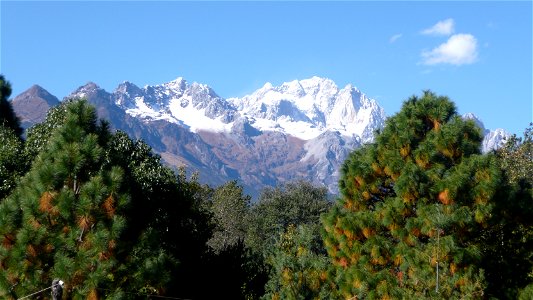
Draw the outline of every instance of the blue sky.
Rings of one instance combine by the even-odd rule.
[[[11,1],[1,0],[0,70],[12,84],[15,96],[34,84],[39,84],[60,99],[90,80],[111,92],[126,79],[140,86],[164,83],[179,77],[209,85],[222,97],[244,96],[269,82],[275,85],[288,81],[318,76],[330,78],[341,87],[351,83],[369,96],[376,99],[389,115],[396,113],[405,99],[426,89],[448,96],[456,103],[459,113],[473,112],[480,117],[489,129],[502,128],[520,135],[532,120],[533,113],[532,94],[532,1],[504,1],[434,2],[424,1],[364,2],[360,1],[326,2],[180,2],[176,1],[150,2],[133,1],[97,2],[66,1],[46,2]]]

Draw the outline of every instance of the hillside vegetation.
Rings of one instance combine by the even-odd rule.
[[[0,299],[18,299],[36,292],[35,299],[51,299],[50,288],[55,278],[64,281],[62,299],[143,299],[165,297],[185,299],[533,299],[533,127],[527,128],[523,137],[513,136],[504,147],[495,152],[480,154],[482,133],[475,123],[458,117],[454,103],[445,97],[426,91],[405,101],[400,112],[389,118],[374,142],[353,151],[343,164],[339,182],[340,194],[333,200],[326,189],[301,180],[263,189],[255,203],[238,182],[230,181],[216,187],[199,183],[198,174],[168,168],[145,142],[132,139],[122,131],[111,131],[106,120],[98,120],[95,109],[85,99],[72,99],[50,109],[44,121],[29,128],[25,136],[8,100],[11,92],[9,83],[0,75]]]

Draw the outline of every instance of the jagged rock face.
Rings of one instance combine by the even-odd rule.
[[[507,140],[511,135],[511,134],[503,129],[499,129],[491,130],[486,129],[483,123],[477,116],[472,113],[468,113],[463,115],[463,119],[469,120],[473,120],[476,124],[480,128],[484,138],[482,142],[481,149],[482,153],[486,153],[501,148],[505,144]]]
[[[47,111],[52,107],[59,104],[59,100],[44,89],[37,85],[35,85],[13,99],[12,104],[14,110],[18,117],[23,128],[27,128],[34,124],[44,121]]]
[[[349,85],[342,89],[338,88],[332,80],[316,77],[309,79],[285,83],[277,88],[268,83],[252,94],[241,98],[234,98],[228,99],[239,111],[243,115],[253,120],[254,125],[263,131],[270,130],[277,130],[305,140],[313,139],[327,131],[337,131],[347,137],[357,136],[364,142],[372,142],[374,129],[383,127],[386,116],[383,110],[376,101],[368,98],[356,88]]]
[[[235,179],[243,184],[247,193],[255,195],[266,185],[274,185],[291,180],[302,179],[326,185],[331,193],[336,193],[340,166],[351,151],[373,140],[375,130],[382,128],[386,117],[382,107],[350,84],[341,89],[330,79],[314,77],[309,79],[284,83],[277,87],[268,83],[252,94],[239,98],[224,99],[207,85],[196,83],[189,83],[182,78],[159,85],[139,87],[129,82],[122,83],[111,94],[90,82],[79,88],[66,98],[85,98],[96,107],[99,117],[109,120],[113,128],[124,131],[134,138],[143,139],[171,166],[185,166],[192,171],[198,171],[203,182],[216,185]],[[482,145],[484,152],[499,146],[509,134],[502,130],[490,131],[485,129],[482,122],[473,114],[466,114],[464,118],[474,120],[486,135]],[[15,99],[14,103],[23,103],[22,99],[49,99],[48,106],[56,105],[58,101],[41,88],[33,87]],[[42,111],[39,118],[30,119],[34,123],[44,119],[46,111]],[[24,114],[14,105],[16,113],[20,116]]]
[[[489,152],[493,150],[496,150],[504,146],[507,141],[507,140],[511,135],[510,133],[502,129],[496,129],[492,131],[488,131],[484,138],[482,142],[482,152],[485,153]]]
[[[185,164],[198,170],[208,170],[208,175],[219,180],[228,179],[238,179],[254,193],[266,185],[271,185],[290,180],[302,178],[327,185],[331,192],[336,193],[339,166],[350,151],[364,143],[372,140],[374,130],[383,126],[385,115],[383,109],[350,84],[341,90],[329,79],[314,77],[306,80],[285,83],[278,87],[267,84],[256,92],[242,98],[223,99],[207,85],[195,83],[190,84],[182,78],[164,84],[140,88],[129,82],[121,83],[112,94],[101,94],[96,98],[108,100],[88,99],[99,106],[107,106],[107,111],[122,110],[125,115],[114,119],[133,118],[139,123],[129,122],[128,127],[112,121],[114,126],[145,140],[171,165]],[[98,90],[94,85],[89,84],[75,92],[72,96],[87,96],[90,89]],[[144,126],[151,128],[150,132],[137,129]]]

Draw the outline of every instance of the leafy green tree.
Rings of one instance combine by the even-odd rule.
[[[19,120],[13,110],[11,104],[8,99],[12,92],[10,83],[5,79],[3,75],[0,74],[0,126],[5,126],[3,127],[11,128],[17,136],[21,136],[24,130],[20,126]]]
[[[208,244],[216,253],[226,248],[234,246],[244,241],[247,227],[245,221],[249,209],[251,196],[244,195],[242,186],[239,186],[236,181],[230,181],[225,184],[215,189],[213,193],[211,205],[211,212],[213,216],[214,228],[213,236],[209,239]]]
[[[319,224],[305,224],[297,227],[293,225],[289,225],[286,231],[281,235],[275,246],[275,250],[269,260],[269,264],[272,266],[271,275],[266,286],[266,293],[263,298],[266,299],[330,299],[337,298],[335,292],[336,288],[331,280],[328,280],[329,261],[320,237],[320,231]]]
[[[289,225],[320,224],[320,215],[325,212],[331,207],[331,203],[328,198],[327,188],[323,187],[316,187],[311,183],[304,181],[297,181],[293,182],[289,182],[274,188],[268,187],[262,190],[257,203],[252,206],[249,216],[248,226],[248,230],[246,238],[246,245],[255,251],[269,256],[269,252],[274,245],[279,235],[287,229]]]
[[[175,295],[186,298],[208,298],[214,290],[204,288],[206,274],[210,269],[210,259],[206,243],[212,234],[212,224],[209,209],[209,200],[212,196],[212,189],[199,183],[197,175],[188,178],[184,168],[179,169],[177,173],[168,167],[164,166],[159,155],[155,154],[147,144],[140,140],[134,141],[124,132],[119,131],[108,137],[108,145],[105,157],[106,164],[120,166],[124,171],[124,181],[129,183],[126,188],[131,200],[125,212],[128,222],[121,237],[129,245],[121,252],[117,252],[117,257],[126,262],[121,269],[117,271],[117,277],[122,279],[122,289],[140,294],[158,294]],[[138,265],[150,268],[138,268],[138,273],[130,272]]]
[[[262,191],[258,200],[251,208],[247,218],[248,227],[245,240],[245,244],[248,249],[248,268],[255,270],[255,276],[249,281],[250,289],[255,291],[255,295],[263,295],[262,289],[270,278],[275,281],[279,274],[271,271],[274,261],[272,257],[280,249],[275,245],[280,236],[291,226],[307,225],[311,227],[320,224],[320,215],[328,210],[331,206],[326,187],[318,187],[306,181],[295,181],[271,188],[266,188]],[[314,232],[316,239],[320,236],[318,232]]]
[[[369,299],[482,298],[486,284],[483,271],[479,266],[483,256],[479,242],[483,229],[490,225],[497,189],[501,182],[500,172],[493,155],[480,156],[481,131],[473,122],[463,120],[457,115],[455,105],[445,97],[426,91],[421,97],[413,96],[404,103],[401,111],[387,120],[385,128],[377,135],[375,143],[367,145],[353,152],[343,165],[340,186],[341,196],[332,210],[323,218],[324,228],[324,242],[336,270],[335,279],[343,296]]]
[[[8,99],[11,93],[11,87],[9,82],[5,80],[4,76],[0,75],[0,162],[0,201],[6,197],[14,188],[19,177],[27,171],[27,164],[24,155],[22,155],[23,149],[23,143],[21,136],[23,131]]]
[[[491,297],[502,299],[517,299],[519,290],[528,284],[533,285],[533,226],[533,176],[533,123],[526,130],[523,138],[519,138],[515,135],[510,138],[505,145],[496,152],[500,166],[504,173],[504,181],[502,185],[502,191],[499,197],[506,201],[500,201],[494,210],[494,223],[486,229],[482,237],[481,243],[485,245],[483,251],[487,253],[483,265],[488,283],[486,294]],[[524,291],[532,291],[531,286]]]
[[[70,298],[96,298],[100,295],[122,295],[119,286],[113,276],[118,264],[115,254],[121,243],[120,236],[125,226],[125,219],[122,214],[129,198],[122,191],[123,170],[116,167],[102,168],[104,155],[104,150],[100,144],[94,109],[82,100],[70,106],[63,126],[54,131],[49,142],[33,164],[31,169],[14,193],[0,204],[0,289],[7,297],[17,298],[48,286],[54,278],[61,278],[65,283],[64,294]]]
[[[511,183],[517,183],[521,181],[528,184],[533,185],[533,165],[533,123],[530,123],[530,126],[525,131],[523,137],[518,137],[514,135],[509,138],[504,146],[497,151],[498,156],[500,159],[501,166],[506,172]]]
[[[42,123],[38,123],[27,129],[25,145],[24,150],[24,154],[29,161],[33,161],[39,153],[45,149],[55,130],[64,125],[66,118],[68,107],[78,100],[75,99],[69,99],[62,102],[60,105],[50,108],[45,119]],[[108,129],[106,125],[101,124],[102,131]]]
[[[9,128],[0,125],[0,193],[0,203],[15,187],[18,179],[27,170],[25,157],[21,155],[23,151],[23,141],[16,135],[14,131]]]
[[[121,235],[123,243],[121,248],[116,253],[118,259],[124,262],[122,266],[115,274],[121,281],[121,286],[124,290],[141,295],[146,294],[163,294],[172,280],[174,269],[178,268],[179,261],[175,254],[169,246],[165,237],[169,230],[168,224],[164,222],[168,217],[168,212],[164,211],[165,202],[174,201],[178,190],[176,176],[172,170],[162,165],[159,155],[153,154],[152,149],[142,141],[133,141],[122,130],[117,132],[101,140],[108,140],[103,164],[109,166],[115,165],[124,170],[124,181],[128,183],[124,190],[130,197],[130,201],[124,212],[127,221],[127,225]],[[146,266],[140,269],[136,266]]]

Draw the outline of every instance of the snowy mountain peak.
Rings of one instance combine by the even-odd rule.
[[[490,131],[486,129],[484,125],[484,124],[479,117],[472,113],[465,113],[467,114],[463,114],[462,117],[465,120],[473,120],[477,126],[481,128],[483,134],[489,133],[487,132]]]
[[[280,131],[305,140],[309,140],[315,138],[327,130],[338,131],[345,136],[358,136],[365,142],[369,142],[373,137],[373,129],[382,127],[385,117],[383,109],[373,100],[368,98],[350,85],[341,91],[332,80],[315,76],[309,79],[289,81],[277,86],[267,84],[253,93],[242,98],[234,98],[228,99],[242,114],[253,119],[252,125],[262,131]]]
[[[364,142],[372,141],[374,129],[382,127],[385,119],[384,110],[373,100],[368,98],[350,84],[340,90],[333,80],[316,76],[308,79],[289,81],[275,87],[269,82],[251,94],[240,98],[223,99],[208,85],[193,82],[189,83],[181,77],[167,83],[140,88],[128,81],[119,85],[114,93],[115,104],[125,109],[127,113],[148,122],[162,119],[185,126],[194,131],[202,130],[220,132],[231,132],[234,120],[243,119],[252,127],[261,132],[268,131],[276,131],[296,137],[303,140],[311,140],[328,130],[337,132],[348,137],[357,136]]]
[[[77,89],[74,93],[83,92],[92,91],[100,89],[100,88],[96,83],[92,82],[87,82],[86,84]]]
[[[269,83],[252,93],[241,98],[222,99],[209,85],[188,82],[181,77],[166,83],[141,87],[126,81],[122,83],[110,94],[91,82],[77,89],[69,98],[84,97],[98,108],[99,115],[111,121],[114,126],[148,142],[170,164],[177,167],[184,164],[198,170],[218,184],[230,179],[238,179],[257,192],[261,187],[300,178],[327,185],[331,192],[336,193],[340,166],[349,153],[363,144],[373,141],[374,130],[382,128],[386,116],[379,104],[349,83],[341,89],[330,79],[318,77],[289,81],[276,86]],[[478,117],[473,114],[465,114],[463,118],[473,120],[486,132],[481,151],[486,152],[501,146],[509,134],[501,129],[487,131]],[[20,110],[28,112],[28,106],[36,108],[38,103],[44,103],[37,92],[33,93],[28,92],[30,104],[18,106]],[[18,97],[13,102],[24,104]]]
[[[181,87],[182,85],[186,85],[187,83],[187,81],[182,77],[177,77],[176,79],[169,82],[166,84],[173,86],[177,86]]]
[[[65,98],[86,98],[91,94],[99,92],[97,91],[102,91],[102,90],[96,83],[92,82],[89,82],[84,85],[80,87],[73,92],[68,96]]]
[[[483,123],[479,117],[472,113],[467,113],[462,115],[463,120],[473,120],[477,126],[481,128],[484,138],[482,142],[481,152],[486,153],[492,150],[496,150],[502,147],[511,135],[512,134],[500,128],[493,130],[486,129]]]

